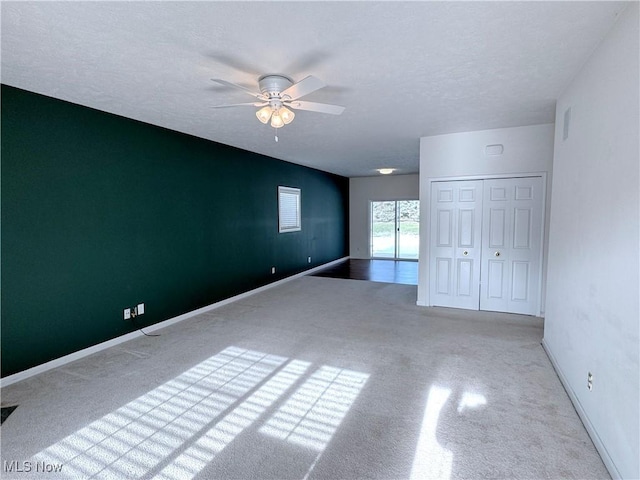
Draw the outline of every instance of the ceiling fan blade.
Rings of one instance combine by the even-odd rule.
[[[330,57],[330,54],[326,51],[316,50],[307,53],[297,58],[283,70],[293,75],[299,74],[299,73],[316,69],[319,65]]]
[[[331,114],[336,115],[340,115],[345,109],[345,107],[335,105],[312,102],[304,101],[290,101],[284,102],[285,105],[290,107],[294,109],[310,111]]]
[[[218,50],[205,53],[205,56],[215,61],[216,62],[229,67],[235,70],[249,74],[257,78],[261,73],[262,69],[248,63],[243,60],[238,56],[234,56]]]
[[[247,88],[240,85],[229,82],[225,80],[212,78],[211,80],[215,82],[223,85],[232,87],[243,91],[261,100],[265,99],[263,95],[261,93],[255,92]]]
[[[268,102],[250,102],[248,103],[227,104],[211,106],[213,107],[211,108],[225,108],[232,107],[245,106],[249,106],[260,107],[268,105]]]
[[[286,100],[295,100],[301,97],[311,93],[315,91],[324,87],[325,83],[315,77],[311,76],[308,76],[281,92],[281,95],[283,98],[290,97]]]

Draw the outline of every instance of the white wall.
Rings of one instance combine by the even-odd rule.
[[[611,473],[615,477],[639,479],[640,475],[639,413],[640,409],[639,328],[639,243],[640,191],[639,112],[639,6],[635,3],[623,12],[613,28],[557,101],[555,153],[549,250],[546,311],[544,343],[565,386]],[[563,141],[564,113],[570,107],[569,137]],[[587,390],[587,375],[590,370],[594,376],[593,391]]]
[[[369,230],[370,226],[370,202],[386,200],[417,200],[419,193],[419,177],[416,173],[412,175],[398,175],[367,177],[358,177],[350,178],[349,192],[350,226],[350,258],[365,259],[370,258]]]
[[[428,243],[423,240],[428,238],[429,204],[430,200],[429,187],[429,179],[434,178],[522,174],[527,173],[547,173],[547,182],[550,182],[553,160],[554,124],[539,125],[468,132],[434,136],[421,138],[420,149],[420,207],[421,211],[420,238],[421,236],[418,295],[418,305],[428,305],[429,280],[428,275]],[[545,240],[543,244],[543,258],[546,258],[548,224],[550,200],[548,195],[551,189],[547,188],[547,195],[545,221]],[[485,146],[499,144],[504,146],[503,155],[493,156],[485,155]],[[543,262],[543,290],[546,263]]]

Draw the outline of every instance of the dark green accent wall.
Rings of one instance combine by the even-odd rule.
[[[14,373],[249,290],[348,254],[348,179],[3,85],[1,91],[1,333],[2,377]],[[277,223],[277,185],[302,188],[302,231],[279,234]],[[123,318],[123,309],[144,301],[146,314],[138,318],[137,327]],[[275,264],[277,275],[270,274]]]

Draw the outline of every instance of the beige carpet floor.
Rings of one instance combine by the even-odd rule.
[[[524,316],[416,307],[416,286],[314,277],[303,277],[156,332],[160,337],[142,337],[2,389],[2,403],[20,405],[1,426],[2,478],[324,479],[391,479],[556,478],[601,479],[609,476],[541,346],[542,320]]]

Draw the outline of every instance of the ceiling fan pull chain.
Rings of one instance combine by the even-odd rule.
[[[278,137],[277,130],[274,126],[275,142],[278,142]]]

